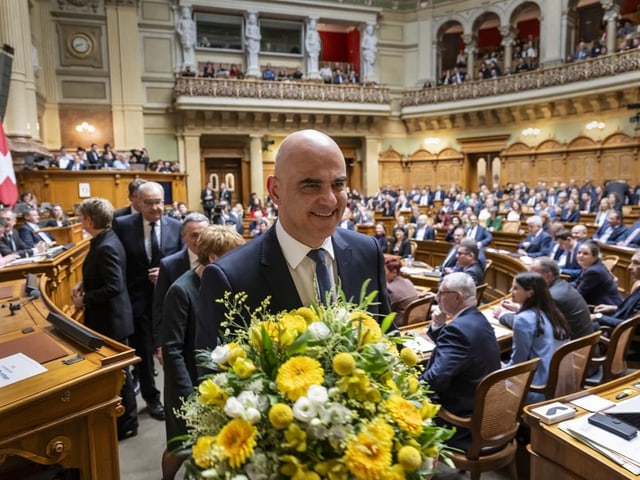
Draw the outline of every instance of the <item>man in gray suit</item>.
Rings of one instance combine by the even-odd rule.
[[[278,220],[274,226],[248,243],[234,250],[207,267],[203,274],[199,302],[199,315],[196,333],[196,349],[214,348],[224,333],[225,307],[217,301],[228,291],[232,293],[243,292],[248,294],[247,307],[254,310],[267,296],[271,297],[270,310],[274,312],[292,309],[326,300],[325,290],[335,294],[335,286],[339,283],[348,300],[359,301],[363,281],[369,280],[366,293],[377,291],[376,303],[368,308],[371,314],[383,316],[390,312],[386,285],[383,255],[375,238],[337,228],[347,204],[347,180],[344,156],[336,143],[326,135],[316,130],[302,130],[289,135],[280,146],[276,158],[274,174],[268,178],[267,186],[270,197],[278,207]],[[243,314],[233,320],[240,326],[247,325],[249,319]]]

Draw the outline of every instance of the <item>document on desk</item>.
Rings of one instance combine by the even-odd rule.
[[[405,341],[403,346],[410,348],[416,352],[416,353],[423,354],[430,352],[435,348],[435,344],[428,338],[419,333],[415,332],[409,336],[410,340]]]
[[[588,419],[590,415],[583,415],[581,417],[563,422],[558,425],[560,429],[603,454],[636,475],[640,475],[640,435],[630,440],[626,440],[603,429],[589,423]]]
[[[47,371],[41,364],[22,353],[17,353],[0,359],[0,388],[4,387]]]

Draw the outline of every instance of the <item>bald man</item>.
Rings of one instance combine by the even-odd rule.
[[[327,266],[329,290],[339,283],[347,298],[357,302],[364,281],[368,279],[367,292],[378,291],[377,298],[369,308],[372,314],[386,315],[390,311],[386,284],[383,253],[374,238],[344,229],[338,229],[347,201],[347,180],[345,160],[339,147],[330,137],[316,130],[302,130],[289,135],[282,143],[277,153],[274,174],[268,177],[267,186],[270,197],[278,208],[278,219],[274,227],[205,268],[202,278],[198,322],[196,334],[196,349],[214,348],[219,341],[226,342],[220,325],[224,320],[224,306],[215,301],[227,291],[233,293],[244,292],[248,294],[247,306],[253,311],[267,296],[271,297],[270,310],[274,312],[292,309],[322,301],[327,298],[318,291],[321,258]],[[243,316],[234,320],[240,325],[247,325],[249,318]],[[306,255],[313,250],[320,250],[312,253],[321,255],[315,260]]]

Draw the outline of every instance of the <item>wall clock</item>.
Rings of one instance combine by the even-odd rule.
[[[83,58],[89,56],[92,52],[94,48],[94,43],[92,37],[86,34],[82,33],[74,33],[69,36],[68,43],[68,48],[71,54],[79,58]]]

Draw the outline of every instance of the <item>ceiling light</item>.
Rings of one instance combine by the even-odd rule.
[[[522,134],[525,136],[538,136],[540,133],[540,129],[536,128],[530,128],[532,127],[522,130]]]
[[[586,125],[586,128],[589,130],[599,129],[600,130],[604,129],[605,125],[603,122],[593,121]]]
[[[88,133],[93,134],[96,130],[96,128],[92,125],[87,122],[82,122],[82,123],[75,126],[75,130],[79,133]]]

